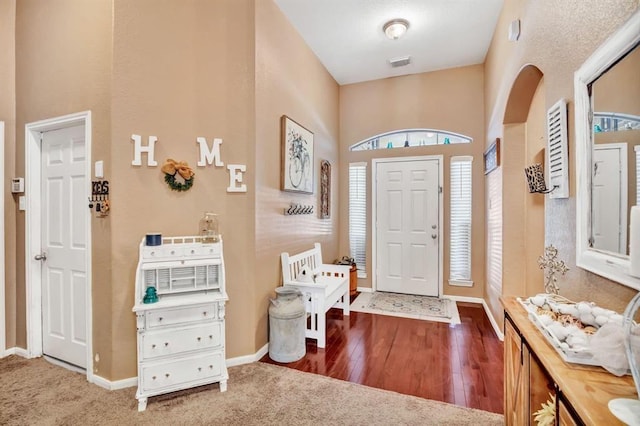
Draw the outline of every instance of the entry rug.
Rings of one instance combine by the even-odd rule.
[[[393,316],[432,321],[444,322],[452,324],[460,324],[460,318],[455,301],[450,299],[416,295],[380,292],[374,292],[372,293],[361,293],[350,306],[350,310],[360,312]]]

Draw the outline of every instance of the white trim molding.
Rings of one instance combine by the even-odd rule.
[[[27,203],[25,226],[26,227],[25,252],[27,323],[27,350],[29,359],[43,355],[42,342],[43,335],[42,326],[42,308],[41,267],[40,262],[32,262],[34,253],[40,253],[41,219],[40,207],[41,193],[41,134],[45,132],[83,124],[85,131],[86,166],[85,173],[87,179],[86,192],[87,200],[91,195],[91,187],[90,183],[92,175],[91,160],[91,139],[92,133],[91,110],[25,124],[25,176]],[[92,297],[91,226],[91,211],[87,208],[85,216],[87,233],[86,238],[87,253],[85,266],[88,279],[88,283],[85,300],[86,304],[86,331],[87,335],[86,354],[86,377],[89,382],[93,382],[93,362]]]
[[[5,239],[4,228],[5,230],[4,210],[4,199],[5,177],[4,160],[5,132],[5,125],[4,121],[0,121],[0,184],[0,200],[3,200],[2,207],[0,210],[0,241],[3,243],[0,243],[0,354],[6,353],[6,313],[5,308],[6,304],[5,297],[5,248],[4,243]]]

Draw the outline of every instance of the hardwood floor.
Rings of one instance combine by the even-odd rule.
[[[341,310],[332,309],[327,315],[327,344],[325,349],[318,348],[314,340],[306,339],[306,356],[297,362],[282,364],[271,360],[267,353],[261,361],[374,387],[503,414],[503,344],[495,334],[481,305],[457,303],[462,323],[458,325],[354,312],[343,318]]]

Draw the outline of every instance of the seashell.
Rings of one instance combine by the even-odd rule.
[[[540,307],[544,305],[546,301],[546,297],[543,295],[537,295],[530,298],[531,303],[535,305]]]
[[[541,308],[543,307],[538,307],[536,310],[536,314],[540,316],[544,315],[548,316],[553,320],[555,320],[557,316],[553,311],[547,309]]]
[[[587,313],[591,313],[592,311],[592,307],[589,303],[585,302],[578,302],[580,303],[576,304],[576,308],[577,308],[579,313],[582,314]]]
[[[598,330],[595,327],[591,326],[586,326],[583,331],[588,335],[592,335]]]
[[[597,325],[601,326],[609,322],[609,317],[605,315],[598,315],[600,316],[596,316],[595,321]]]
[[[623,322],[623,316],[619,314],[615,313],[609,317],[609,322],[612,322],[618,324],[622,324]]]
[[[557,321],[561,323],[562,325],[566,326],[573,325],[577,327],[578,328],[583,328],[583,326],[581,322],[577,318],[567,314],[562,315],[558,316]]]
[[[582,313],[580,316],[580,320],[583,324],[595,326],[597,323],[595,318],[590,312],[588,313]]]
[[[568,333],[567,329],[557,322],[555,322],[549,326],[549,330],[554,334],[559,341],[565,341],[568,335]]]
[[[563,314],[571,314],[574,309],[574,305],[566,304],[557,304],[557,311]]]
[[[554,319],[550,316],[545,314],[541,315],[539,315],[539,321],[545,326],[549,326],[549,325],[554,323]]]
[[[602,316],[607,316],[609,315],[608,310],[597,306],[594,306],[592,309],[592,313],[595,317]]]
[[[565,350],[570,349],[570,348],[569,344],[565,342],[561,342],[560,345],[561,348]]]

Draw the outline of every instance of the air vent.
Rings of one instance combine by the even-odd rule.
[[[410,64],[411,60],[410,56],[404,56],[406,57],[401,57],[390,59],[389,60],[390,65],[394,68],[399,67],[405,66],[409,64]]]
[[[550,198],[569,198],[568,151],[567,112],[567,105],[565,100],[561,99],[547,111],[548,152],[549,188],[551,189],[555,188],[550,194]]]

